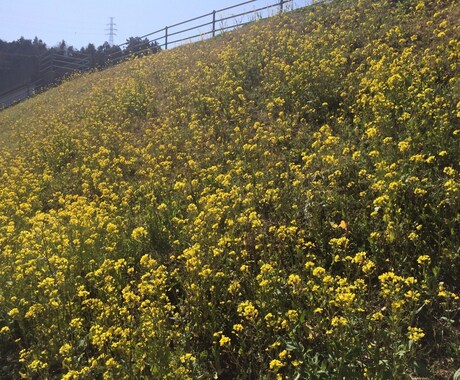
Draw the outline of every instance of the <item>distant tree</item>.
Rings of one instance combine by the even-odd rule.
[[[122,57],[122,51],[120,47],[116,46],[112,46],[107,42],[105,42],[105,43],[97,48],[97,66],[101,67],[105,66],[111,62]]]
[[[67,45],[65,41],[63,40],[62,40],[57,47],[57,49],[58,51],[63,53],[66,52],[67,48]]]
[[[6,92],[35,81],[38,76],[38,52],[32,41],[22,37],[17,40],[12,42],[7,42],[1,41],[0,46],[0,94]]]
[[[34,49],[35,52],[39,54],[42,53],[46,52],[48,50],[46,44],[40,39],[37,38],[39,37],[35,37],[32,43],[32,45]]]
[[[125,55],[129,55],[134,54],[136,55],[140,53],[155,53],[160,51],[161,49],[159,45],[156,41],[150,41],[146,38],[136,37],[130,37],[125,44],[127,44],[124,50]]]
[[[88,55],[90,63],[90,67],[92,68],[96,68],[97,66],[97,51],[95,45],[91,43],[90,42],[86,48],[81,48],[80,51],[82,53]]]
[[[32,50],[32,41],[30,40],[28,40],[23,37],[20,38],[20,39],[15,42],[15,44],[18,50],[18,52],[26,53],[30,53]]]

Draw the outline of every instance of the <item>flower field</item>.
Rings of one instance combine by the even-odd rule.
[[[103,71],[85,74],[0,113],[0,379],[452,379],[460,365],[460,4],[455,0],[336,0],[275,16],[215,38],[129,61]]]

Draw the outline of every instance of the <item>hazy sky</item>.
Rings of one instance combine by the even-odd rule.
[[[57,45],[60,41],[65,40],[67,44],[79,48],[91,42],[98,46],[109,40],[107,28],[111,17],[113,17],[117,29],[114,44],[124,43],[129,36],[141,36],[170,25],[223,8],[244,2],[246,0],[170,0],[166,1],[156,0],[0,0],[0,39],[10,42],[21,38],[32,39],[36,36],[50,47]],[[242,7],[225,12],[226,16],[274,3],[278,0],[257,0]],[[307,4],[309,0],[294,0],[295,7]],[[210,20],[205,19],[201,22]]]

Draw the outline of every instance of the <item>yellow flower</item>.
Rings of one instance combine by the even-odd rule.
[[[14,308],[12,309],[8,312],[8,315],[13,318],[16,318],[19,314],[19,310],[18,308]]]
[[[278,355],[281,360],[283,360],[287,358],[289,358],[290,355],[288,351],[286,350],[284,350],[280,352],[279,355]]]
[[[423,1],[419,1],[417,4],[415,9],[418,11],[419,11],[425,8],[425,2],[422,0]]]
[[[228,337],[224,335],[222,335],[221,340],[220,338],[219,344],[221,347],[225,347],[230,345],[231,343],[231,338]]]
[[[408,150],[409,146],[409,142],[405,141],[402,141],[398,143],[398,147],[401,153],[402,152],[406,152],[404,151]]]
[[[196,204],[192,203],[190,203],[187,208],[187,212],[190,214],[192,214],[196,212],[197,211],[197,207]]]
[[[347,319],[341,316],[334,316],[331,321],[331,325],[334,327],[346,326],[348,323]]]
[[[233,327],[233,331],[237,334],[243,331],[244,327],[243,329],[243,325],[239,324],[234,324]]]
[[[408,327],[408,331],[407,335],[410,340],[414,342],[416,342],[423,338],[425,335],[425,334],[421,328],[415,327]]]
[[[368,138],[370,139],[376,136],[378,132],[377,128],[373,127],[369,128],[365,131],[365,132]]]
[[[273,269],[272,265],[268,264],[263,264],[260,269],[260,273],[263,274],[270,273]]]
[[[175,183],[173,188],[175,189],[173,190],[180,190],[184,189],[185,185],[185,183],[179,181]]]
[[[187,354],[182,355],[179,359],[182,364],[186,364],[188,362],[195,362],[196,360],[195,356],[189,353],[185,353]]]
[[[80,285],[77,289],[77,296],[83,298],[89,295],[90,294],[87,290],[86,292],[84,285]]]
[[[228,288],[228,292],[232,294],[237,294],[241,287],[239,281],[235,280],[233,280],[230,284]]]
[[[410,290],[409,290],[405,293],[405,297],[411,300],[418,301],[420,297],[420,293],[416,291]]]
[[[361,152],[359,151],[355,151],[352,155],[352,159],[356,161],[361,157]]]
[[[145,228],[143,227],[137,227],[132,231],[131,236],[134,240],[138,240],[138,241],[147,236],[147,232]]]
[[[301,283],[302,281],[299,275],[294,274],[290,274],[288,278],[288,285],[293,286],[291,287],[297,288],[301,287]]]
[[[70,326],[71,327],[75,329],[80,329],[82,328],[82,324],[83,320],[82,318],[75,318],[71,320],[69,324]]]
[[[295,310],[288,310],[285,315],[291,322],[296,322],[298,320],[299,316],[298,312]]]
[[[383,319],[384,317],[383,313],[380,311],[376,311],[378,312],[373,313],[370,318],[373,321],[378,321]]]
[[[241,302],[237,309],[239,315],[249,320],[254,320],[258,315],[258,310],[253,306],[252,302],[248,301]]]
[[[48,367],[48,364],[37,359],[35,360],[33,360],[28,366],[29,369],[33,371],[37,371],[45,369]]]
[[[325,269],[321,267],[318,267],[314,268],[312,272],[313,276],[318,277],[318,278],[323,276],[325,272]]]
[[[106,366],[109,367],[117,367],[118,365],[117,361],[113,358],[109,358],[105,363]]]
[[[352,260],[353,263],[359,264],[363,262],[365,260],[366,256],[366,252],[358,252],[354,257]]]
[[[242,266],[241,264],[240,271],[244,273],[244,272],[248,272],[249,270],[249,269],[248,265],[243,264]]]
[[[106,229],[107,233],[111,234],[115,234],[119,231],[118,230],[117,226],[113,223],[108,223],[106,227]]]
[[[444,167],[443,172],[444,173],[448,175],[449,176],[454,176],[456,174],[456,170],[454,168],[450,167]]]
[[[429,265],[431,261],[431,259],[429,255],[422,255],[418,257],[417,261],[419,265]]]
[[[270,363],[269,366],[270,370],[271,370],[276,373],[277,372],[283,367],[284,367],[284,365],[281,361],[277,359],[273,359]]]
[[[67,344],[62,345],[59,350],[59,354],[63,356],[67,356],[71,351],[72,350],[72,346],[70,344],[66,343]]]
[[[156,208],[160,211],[168,210],[167,209],[167,205],[164,203],[162,203]]]

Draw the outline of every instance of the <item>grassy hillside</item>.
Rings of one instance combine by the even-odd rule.
[[[127,62],[102,72],[87,74],[0,113],[0,379],[449,379],[460,366],[460,74],[460,4],[454,0],[340,0],[277,16],[216,38]]]

